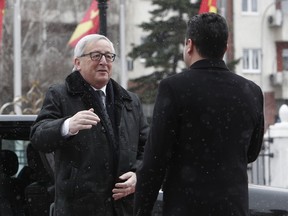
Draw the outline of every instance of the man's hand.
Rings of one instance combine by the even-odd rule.
[[[137,180],[136,178],[136,174],[133,172],[129,172],[125,173],[119,177],[120,181],[124,181],[123,182],[115,184],[115,188],[112,190],[113,194],[112,197],[116,200],[120,199],[126,196],[135,192],[135,188]]]
[[[69,124],[69,132],[72,134],[74,134],[81,130],[85,129],[89,129],[92,128],[93,125],[97,125],[98,122],[100,122],[100,118],[94,113],[94,109],[92,108],[88,110],[78,111],[75,115],[71,117]]]

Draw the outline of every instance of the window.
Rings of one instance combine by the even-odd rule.
[[[20,140],[11,140],[1,139],[2,143],[2,148],[0,149],[9,150],[15,152],[18,158],[19,165],[17,173],[18,174],[21,169],[28,164],[27,163],[26,149],[29,142],[28,141]]]
[[[283,71],[288,71],[288,49],[283,49],[282,51],[282,55],[283,67]]]
[[[257,0],[242,0],[242,12],[249,13],[254,13],[258,12],[258,4]]]
[[[276,42],[277,58],[277,71],[281,72],[284,71],[288,72],[288,42]]]
[[[247,72],[258,73],[260,72],[260,58],[261,56],[260,49],[244,49],[243,52],[243,59],[242,57],[243,63],[243,72]]]
[[[134,67],[134,62],[132,58],[128,57],[127,60],[127,70],[129,71],[133,71]]]
[[[288,14],[288,1],[282,1],[281,4],[282,11],[284,14]]]

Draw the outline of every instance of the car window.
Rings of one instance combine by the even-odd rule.
[[[2,150],[9,150],[15,152],[18,157],[19,167],[16,176],[21,170],[24,166],[27,166],[27,155],[26,150],[29,143],[29,141],[21,140],[12,140],[2,139]]]

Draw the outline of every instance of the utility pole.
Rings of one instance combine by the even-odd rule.
[[[121,66],[121,70],[120,83],[123,88],[127,89],[127,67],[126,60],[127,62],[126,55],[126,44],[125,37],[126,39],[125,31],[126,33],[125,24],[125,0],[120,0],[120,50]]]
[[[22,96],[22,84],[21,57],[21,25],[20,4],[20,0],[14,0],[14,51],[14,79],[13,83],[14,95],[14,101]],[[14,106],[14,110],[15,114],[22,114],[21,107],[21,102],[17,102]]]
[[[100,17],[100,31],[99,33],[105,36],[107,36],[107,12],[106,12],[108,7],[107,2],[107,0],[95,0],[98,1],[98,5]]]

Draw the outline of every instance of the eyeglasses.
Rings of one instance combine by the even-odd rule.
[[[83,54],[80,56],[78,57],[90,56],[91,60],[94,61],[100,61],[104,55],[107,62],[113,62],[115,60],[116,54],[111,53],[107,53],[93,52],[89,52],[91,53]]]

